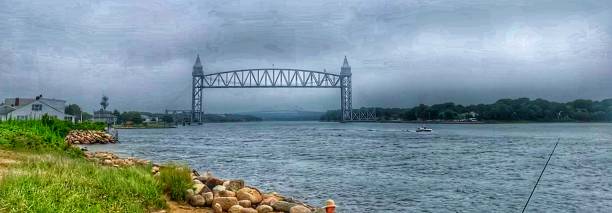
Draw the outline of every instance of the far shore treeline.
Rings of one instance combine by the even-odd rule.
[[[420,120],[443,121],[463,121],[472,118],[480,121],[519,122],[523,121],[540,122],[612,122],[612,99],[607,99],[599,101],[580,99],[564,103],[549,101],[542,99],[517,98],[519,99],[501,99],[492,104],[481,104],[464,106],[450,102],[441,104],[435,104],[430,106],[422,104],[412,108],[362,108],[353,110],[375,110],[379,121],[416,121]],[[320,121],[339,121],[339,110],[330,110],[320,117]]]
[[[115,125],[133,125],[137,126],[141,125],[148,126],[143,116],[147,116],[152,120],[148,121],[153,125],[161,123],[180,123],[184,121],[189,121],[190,114],[186,113],[182,113],[174,115],[162,113],[143,112],[135,111],[127,111],[121,112],[116,109],[110,113],[116,117]],[[237,122],[256,121],[260,121],[263,119],[251,115],[233,114],[205,114],[206,122]],[[81,121],[81,119],[88,121],[93,118],[92,114],[82,111],[80,106],[76,104],[70,104],[65,109],[65,113],[71,115],[75,116],[76,121]]]

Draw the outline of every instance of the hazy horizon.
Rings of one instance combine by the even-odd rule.
[[[45,96],[79,104],[86,112],[98,108],[102,94],[110,96],[110,109],[160,112],[166,109],[190,109],[191,70],[197,54],[202,57],[205,73],[246,68],[279,67],[328,71],[338,73],[344,56],[348,57],[353,72],[353,107],[412,107],[422,103],[427,105],[449,102],[465,105],[494,102],[499,99],[524,97],[563,102],[579,99],[601,100],[612,97],[612,2],[590,0],[544,1],[386,1],[382,2],[362,1],[243,2],[207,1],[62,1],[29,2],[6,0],[0,2],[0,86],[0,98]],[[204,104],[206,113],[230,113],[284,110],[322,111],[340,108],[339,89],[204,89]]]

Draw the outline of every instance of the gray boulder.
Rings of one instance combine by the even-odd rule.
[[[189,203],[191,206],[198,207],[202,207],[206,205],[206,201],[204,197],[203,196],[198,194],[199,195],[195,195],[190,198]]]
[[[290,212],[290,209],[293,207],[298,205],[298,204],[286,202],[287,201],[279,201],[274,203],[273,202],[272,206],[275,211]]]

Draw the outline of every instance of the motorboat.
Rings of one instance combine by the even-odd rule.
[[[429,128],[422,126],[424,127],[418,127],[416,130],[416,132],[431,132],[434,130],[430,128]]]

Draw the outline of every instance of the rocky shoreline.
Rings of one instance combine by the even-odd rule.
[[[327,213],[333,213],[335,210],[335,206],[332,200],[328,200],[325,208],[315,207],[299,201],[292,198],[280,195],[274,192],[265,193],[255,187],[246,185],[245,181],[240,179],[226,180],[214,176],[209,171],[201,175],[196,171],[192,169],[191,176],[193,184],[192,189],[187,190],[185,199],[190,206],[197,208],[209,209],[209,212],[220,213]],[[139,165],[152,165],[152,175],[159,176],[163,165],[155,164],[147,160],[143,160],[134,158],[122,158],[110,152],[85,152],[86,159],[99,163],[105,166],[119,167]],[[106,135],[100,133],[95,131],[77,131],[66,137],[66,142],[72,144],[86,144],[103,143],[102,141],[109,143],[115,140],[108,140]]]
[[[202,208],[212,208],[214,213],[320,213],[326,213],[325,209],[312,206],[289,197],[283,196],[275,192],[265,193],[258,189],[252,186],[247,186],[244,180],[237,179],[231,180],[224,180],[214,176],[209,171],[201,175],[193,169],[191,176],[193,183],[192,189],[187,190],[185,199],[190,206]],[[85,152],[86,159],[99,163],[103,165],[117,167],[139,165],[152,165],[152,175],[159,176],[162,165],[154,164],[147,160],[142,160],[134,158],[122,158],[110,152]]]
[[[69,132],[69,133],[65,138],[66,143],[71,144],[101,144],[116,143],[117,141],[113,136],[103,131],[87,130],[74,130]]]
[[[114,154],[109,152],[89,152],[85,151],[85,158],[92,161],[97,162],[103,165],[112,166],[116,167],[125,166],[142,165],[142,166],[151,164],[151,162],[147,160],[142,160],[134,158],[121,158]],[[154,164],[153,167],[157,167],[157,170],[159,170],[159,166]],[[153,173],[154,174],[157,172],[153,171]]]
[[[212,207],[215,213],[220,213],[224,212],[233,213],[269,213],[276,212],[299,213],[321,213],[326,212],[321,208],[317,208],[287,197],[278,194],[274,192],[268,193],[264,193],[260,190],[254,187],[246,185],[244,180],[223,180],[213,176],[210,172],[200,176],[196,171],[192,171],[192,177],[194,189],[188,190],[186,199],[190,205],[198,207]]]

